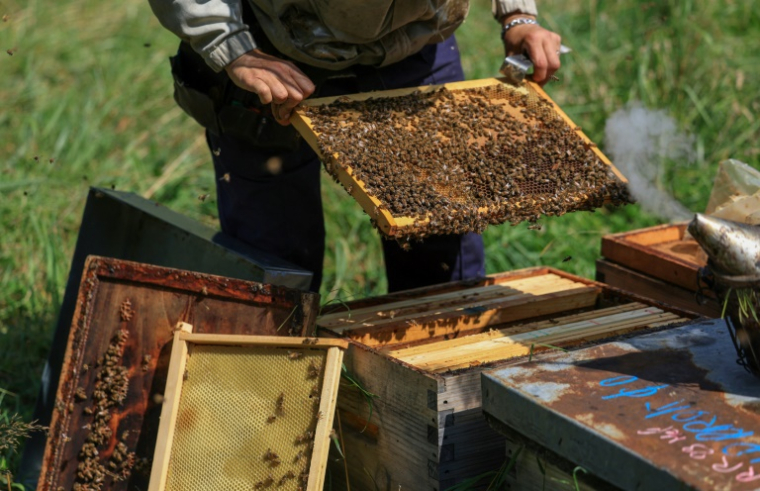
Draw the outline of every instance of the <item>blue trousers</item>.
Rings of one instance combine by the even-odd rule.
[[[207,131],[207,140],[212,153],[217,180],[218,211],[223,231],[259,249],[273,254],[314,273],[311,290],[318,291],[321,282],[325,244],[325,232],[320,189],[320,161],[305,141],[293,152],[277,152],[253,148],[245,142],[228,135],[216,135]],[[470,233],[463,235],[446,235],[429,237],[420,243],[413,242],[411,250],[405,251],[393,240],[382,240],[389,293],[443,282],[480,277],[485,275],[483,241],[480,235]],[[453,36],[441,43],[427,46],[420,52],[392,65],[380,68],[360,66],[352,69],[354,76],[328,80],[316,88],[315,97],[460,81],[464,79],[456,40]]]

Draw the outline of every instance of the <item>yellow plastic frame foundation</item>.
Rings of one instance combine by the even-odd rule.
[[[175,333],[149,487],[150,491],[197,489],[212,490],[263,489],[317,491],[323,488],[343,354],[348,345],[345,340],[290,337],[206,334],[193,334],[191,325],[183,324]]]

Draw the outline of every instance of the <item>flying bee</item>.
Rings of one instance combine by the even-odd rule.
[[[204,201],[211,195],[207,194],[202,194],[198,195],[197,199],[202,202],[206,202]]]
[[[303,353],[302,352],[294,351],[290,351],[289,349],[288,354],[288,358],[291,360],[295,360],[299,359],[303,357]]]

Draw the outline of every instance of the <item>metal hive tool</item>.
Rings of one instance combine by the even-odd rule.
[[[561,215],[568,212],[594,209],[605,204],[619,205],[631,202],[625,179],[586,136],[536,84],[526,83],[516,87],[497,78],[459,83],[310,100],[297,109],[293,123],[322,159],[328,172],[357,200],[381,232],[397,239],[421,238],[433,234],[481,232],[490,224],[536,220],[543,215]]]

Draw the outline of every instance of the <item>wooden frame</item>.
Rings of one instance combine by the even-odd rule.
[[[343,352],[349,346],[346,341],[338,339],[283,338],[271,336],[220,335],[212,334],[193,334],[190,326],[186,324],[175,332],[160,425],[149,486],[149,491],[161,491],[165,489],[180,401],[182,393],[183,376],[190,345],[212,345],[258,347],[322,348],[326,350],[326,359],[323,372],[321,376],[323,380],[319,403],[319,412],[324,416],[318,419],[314,436],[314,443],[309,470],[306,491],[321,491],[324,482],[330,443],[329,435],[331,431],[336,404]]]
[[[245,335],[304,336],[312,334],[319,303],[319,295],[284,287],[117,259],[89,256],[84,267],[74,314],[69,334],[38,486],[38,491],[54,491],[59,488],[72,489],[76,483],[87,484],[77,478],[79,464],[107,466],[118,443],[125,444],[128,455],[141,462],[152,460],[161,407],[154,396],[163,393],[169,360],[169,346],[178,322],[192,323],[196,332]],[[103,366],[98,364],[116,335],[123,331],[128,336],[119,365],[128,370],[128,389],[125,399],[107,410],[113,418],[111,438],[99,446],[96,457],[82,456],[82,450],[92,432],[94,388]],[[116,479],[106,474],[103,486],[115,491],[147,487],[150,469],[146,466],[133,466],[129,476]]]
[[[518,87],[510,84],[503,78],[486,78],[488,79],[473,80],[443,84],[346,95],[311,99],[304,101],[294,111],[291,122],[328,168],[334,172],[334,176],[349,193],[370,216],[374,216],[378,229],[388,236],[401,235],[402,230],[412,226],[416,221],[413,217],[394,216],[381,204],[380,200],[367,191],[365,183],[356,177],[351,167],[334,164],[337,160],[337,154],[330,156],[323,155],[320,150],[319,139],[320,132],[301,108],[330,104],[341,97],[353,101],[361,101],[373,98],[401,97],[417,92],[424,94],[434,92],[442,87],[453,91],[505,85],[515,92],[527,95],[531,93],[545,99],[553,106],[553,110],[572,128],[581,139],[589,145],[594,153],[614,174],[623,183],[628,183],[625,178],[587,136],[551,98],[538,84],[528,81]],[[480,208],[479,213],[487,213],[489,208]]]

